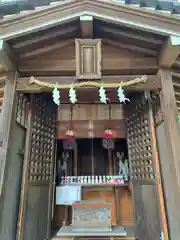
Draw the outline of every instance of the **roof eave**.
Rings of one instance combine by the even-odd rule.
[[[134,7],[121,4],[118,2],[114,2],[107,0],[98,0],[94,1],[90,0],[82,1],[84,0],[79,0],[75,1],[71,0],[67,0],[54,6],[49,6],[44,9],[39,10],[35,10],[27,14],[22,15],[22,14],[10,19],[5,19],[0,22],[0,39],[6,40],[7,39],[12,39],[22,35],[24,35],[41,30],[76,19],[83,15],[90,15],[95,18],[123,25],[130,27],[142,29],[142,30],[157,33],[163,35],[180,37],[180,18],[171,15],[159,13],[152,11],[152,12],[145,9],[139,9],[134,12]]]

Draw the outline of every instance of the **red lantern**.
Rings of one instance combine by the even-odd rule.
[[[113,139],[114,137],[113,131],[109,128],[107,128],[104,132],[103,138],[106,139]]]
[[[75,140],[75,134],[73,130],[67,130],[66,134],[64,135],[66,135],[66,139],[71,140]]]

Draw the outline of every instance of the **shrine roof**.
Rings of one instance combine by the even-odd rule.
[[[147,31],[154,32],[161,35],[170,36],[176,36],[180,37],[180,2],[176,1],[144,0],[61,0],[57,1],[47,0],[5,0],[0,0],[0,39],[4,40],[9,39],[16,38],[16,37],[52,27],[78,18],[84,15],[90,15],[95,18],[114,23],[141,29]]]
[[[67,0],[55,0],[57,1],[51,0],[0,0],[0,19],[8,17],[21,14],[21,13],[26,14],[38,9],[44,9],[57,4],[57,5],[63,2],[67,2]],[[141,8],[141,9],[145,9],[151,11],[162,13],[170,15],[180,16],[180,1],[178,0],[109,0],[109,2],[115,2],[135,7],[136,11]]]

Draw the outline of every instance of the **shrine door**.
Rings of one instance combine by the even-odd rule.
[[[156,174],[154,166],[154,151],[152,143],[151,125],[152,117],[150,113],[150,105],[148,99],[144,93],[142,94],[138,93],[132,97],[131,103],[125,106],[126,121],[127,127],[127,134],[128,150],[130,165],[130,172],[132,184],[132,190],[134,206],[134,210],[136,231],[136,238],[139,240],[159,240],[161,235],[160,213],[159,208],[159,203],[157,191],[157,187]]]
[[[32,95],[29,110],[27,124],[26,145],[24,161],[24,167],[22,183],[21,200],[19,216],[18,240],[43,240],[48,239],[50,232],[52,197],[52,184],[53,174],[55,130],[56,108],[52,102],[51,97],[42,94]]]

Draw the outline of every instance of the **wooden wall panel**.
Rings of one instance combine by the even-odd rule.
[[[47,73],[51,75],[68,75],[75,74],[76,70],[75,47],[75,39],[65,47],[57,48],[50,51],[45,54],[43,50],[41,53],[42,48],[33,50],[40,53],[34,55],[31,53],[32,56],[28,56],[20,59],[20,72],[24,73],[28,73],[34,75],[47,75]],[[110,75],[117,74],[115,75],[124,74],[132,74],[134,71],[134,74],[141,73],[148,69],[148,73],[153,73],[157,70],[157,66],[156,59],[152,57],[144,58],[144,54],[135,53],[135,55],[128,50],[122,49],[121,48],[117,49],[110,44],[105,43],[102,39],[102,47],[101,51],[102,57],[102,62],[101,66],[102,70],[102,74],[112,74]]]
[[[108,120],[109,118],[109,107],[108,105],[100,104],[75,104],[74,108],[73,109],[73,120]],[[71,109],[71,105],[69,104],[61,104],[58,110],[57,122],[58,121],[69,121],[70,119],[71,112],[70,109]],[[111,107],[111,119],[114,120],[119,120],[124,119],[124,114],[123,105],[121,104],[112,104]]]
[[[132,195],[128,188],[119,188],[119,194],[118,196],[119,200],[120,224],[123,225],[132,225],[134,224],[133,207]]]
[[[110,124],[112,129],[114,130],[114,134],[116,138],[125,138],[125,132],[126,134],[125,127],[124,116],[123,105],[117,104],[112,104],[111,122],[109,124],[109,109],[108,105],[98,104],[76,104],[73,110],[73,127],[77,138],[92,138],[90,137],[102,138],[105,129]],[[71,116],[70,115],[70,104],[62,104],[59,108],[58,112],[57,121],[57,139],[65,139],[65,133],[68,128],[70,121]]]
[[[113,203],[112,204],[111,211],[111,219],[112,225],[116,225],[117,224],[116,213],[115,198],[113,188],[92,188],[91,190],[87,189],[86,188],[83,192],[83,199],[86,200],[102,200]]]
[[[91,128],[90,125],[89,121],[73,121],[73,128],[75,132],[76,136],[76,138],[93,138],[91,137],[98,138],[102,138],[103,136],[104,131],[107,126],[107,121],[102,121],[104,120],[100,121],[93,121],[92,124],[93,124]],[[115,138],[125,138],[126,136],[125,128],[125,124],[123,120],[119,121],[112,120],[111,124],[114,132]],[[58,123],[57,126],[57,136],[56,134],[57,139],[63,139],[65,138],[65,134],[68,128],[69,122],[65,121]]]

